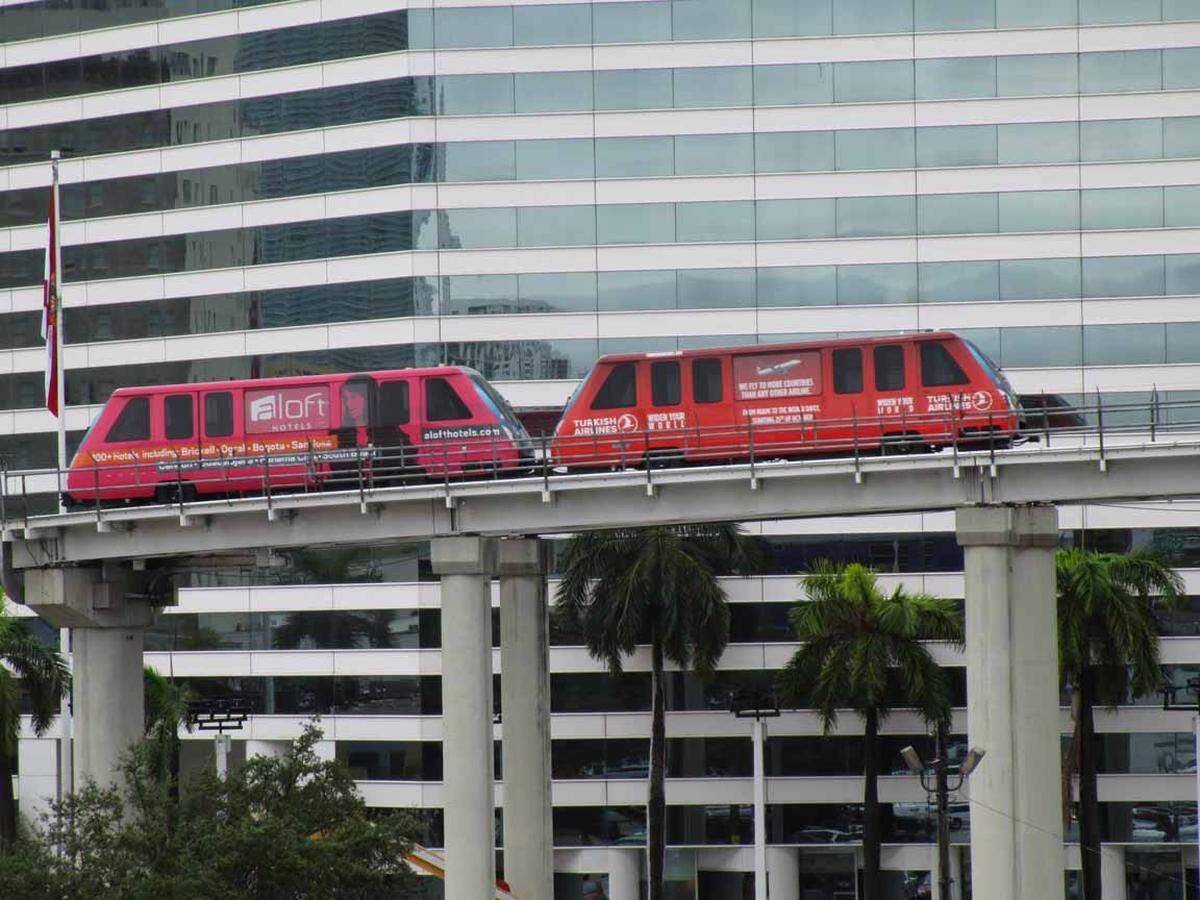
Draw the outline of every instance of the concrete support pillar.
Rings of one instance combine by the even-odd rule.
[[[443,752],[444,756],[444,819],[446,868],[445,891],[446,900],[478,900],[495,892],[492,652],[490,583],[495,567],[495,540],[476,537],[445,537],[431,541],[432,570],[441,576]]]
[[[640,900],[641,894],[640,882],[641,862],[645,851],[640,848],[621,848],[613,847],[608,850],[609,864],[609,883],[608,900]]]
[[[769,895],[770,900],[800,900],[799,882],[800,878],[799,863],[799,849],[794,847],[767,847],[767,864]]]
[[[521,900],[553,900],[553,833],[551,788],[550,686],[548,656],[548,615],[546,591],[546,550],[542,541],[534,539],[505,539],[498,543],[497,564],[500,591],[502,751],[504,779],[504,814],[503,818],[505,879]]]
[[[987,757],[969,779],[973,900],[1007,900],[1045,896],[1048,886],[1063,883],[1055,573],[1053,553],[1058,537],[1056,509],[1048,506],[960,508],[957,514],[957,537],[965,552],[966,643],[969,742],[987,751]]]
[[[1101,861],[1100,866],[1102,890],[1102,900],[1126,900],[1127,896],[1126,863],[1126,850],[1125,846],[1102,844],[1101,849]]]
[[[68,567],[26,570],[24,581],[24,602],[40,616],[59,628],[71,628],[72,672],[72,724],[73,788],[79,790],[90,780],[103,787],[121,781],[121,757],[144,733],[144,694],[143,671],[144,630],[153,621],[156,610],[144,602],[127,600],[136,576],[129,570],[109,563],[96,568]]]
[[[122,781],[121,756],[144,734],[144,692],[143,667],[144,630],[140,628],[74,628],[72,635],[73,680],[73,756],[75,785],[78,789],[90,781],[102,786]]]
[[[950,845],[949,863],[951,883],[949,897],[941,897],[939,880],[940,876],[938,854],[935,847],[931,848],[931,862],[932,900],[963,900],[962,851],[958,845]]]

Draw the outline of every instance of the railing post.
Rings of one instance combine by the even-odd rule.
[[[172,447],[172,451],[175,457],[176,466],[177,500],[180,516],[184,516],[184,508],[183,485],[181,459],[179,451]]]
[[[756,490],[758,486],[758,481],[756,473],[756,461],[753,419],[752,415],[747,415],[747,423],[749,450],[750,480],[750,484],[751,490]],[[747,409],[747,413],[752,412]]]
[[[0,457],[0,528],[7,527],[7,505],[6,501],[8,472],[6,459]]]
[[[861,484],[863,479],[862,477],[860,451],[859,427],[857,415],[856,404],[852,403],[851,407],[852,415],[852,431],[854,458],[854,479],[856,484]]]
[[[1158,409],[1158,394],[1156,385],[1154,385],[1152,391],[1151,403],[1149,413],[1150,433],[1151,443],[1155,442],[1156,438],[1157,417]]]
[[[994,478],[997,474],[995,458],[995,438],[994,415],[990,410],[988,416],[989,456],[989,466],[990,476]]]
[[[543,486],[542,487],[542,502],[546,503],[550,502],[551,498],[548,481],[550,468],[550,463],[547,436],[543,433],[540,437],[541,441],[542,469]]]
[[[1102,472],[1106,471],[1107,465],[1105,454],[1102,400],[1100,392],[1097,386],[1096,392],[1097,404],[1097,427],[1099,447],[1099,467]]]
[[[1041,408],[1043,423],[1043,429],[1045,440],[1045,446],[1049,448],[1051,439],[1048,421],[1048,411],[1044,389],[1041,394],[1042,398]]]

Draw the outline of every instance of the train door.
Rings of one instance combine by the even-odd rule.
[[[908,345],[898,342],[873,345],[871,349],[873,383],[875,407],[866,414],[874,420],[867,430],[872,433],[877,428],[881,440],[886,444],[901,440],[903,436],[917,431],[918,427],[914,419],[917,412],[913,393],[919,389],[910,371]]]
[[[261,466],[256,480],[249,480],[247,461],[247,449],[240,435],[241,430],[235,418],[234,392],[229,389],[203,392],[200,403],[201,431],[201,465],[204,478],[203,487],[198,487],[199,491],[224,492],[242,491],[258,487],[261,480]]]
[[[164,395],[155,398],[155,403],[161,403],[161,417],[165,449],[171,456],[162,460],[159,469],[165,487],[172,481],[191,484],[201,479],[199,431],[197,425],[195,395],[190,392]]]
[[[729,379],[729,358],[724,356],[693,357],[686,364],[690,394],[690,410],[692,418],[687,435],[688,455],[690,459],[709,460],[726,459],[741,455],[739,435],[733,426]]]
[[[683,455],[693,421],[683,401],[682,359],[678,358],[666,359],[653,359],[648,362],[649,400],[645,415],[645,449],[651,453],[655,461],[665,464],[678,464]]]
[[[490,459],[495,440],[495,426],[481,427],[476,422],[470,407],[456,388],[452,378],[441,375],[432,375],[422,378],[422,391],[423,397],[418,462],[428,474],[438,477],[459,475],[467,468],[484,468],[485,460]]]
[[[854,448],[855,444],[865,440],[873,445],[878,439],[879,430],[873,419],[876,410],[867,407],[864,378],[864,352],[862,347],[835,347],[830,352],[830,371],[832,390],[828,397],[825,419],[830,423],[819,436],[833,450]]]
[[[385,377],[376,380],[376,412],[371,431],[375,455],[372,465],[376,483],[385,483],[403,478],[415,468],[419,435],[413,411],[413,383],[407,377]]]

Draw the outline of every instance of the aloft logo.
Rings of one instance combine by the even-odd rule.
[[[322,392],[314,392],[301,397],[286,397],[281,393],[269,394],[252,400],[249,405],[250,421],[257,422],[280,420],[294,421],[308,419],[315,417],[325,418],[327,402]]]

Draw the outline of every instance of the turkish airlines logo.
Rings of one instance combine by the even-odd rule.
[[[987,391],[980,390],[975,392],[971,396],[971,400],[972,404],[976,410],[985,411],[990,410],[993,404],[993,397],[991,393]]]
[[[625,413],[618,417],[617,422],[617,430],[623,432],[629,432],[638,430],[638,420],[636,416],[629,413]]]

